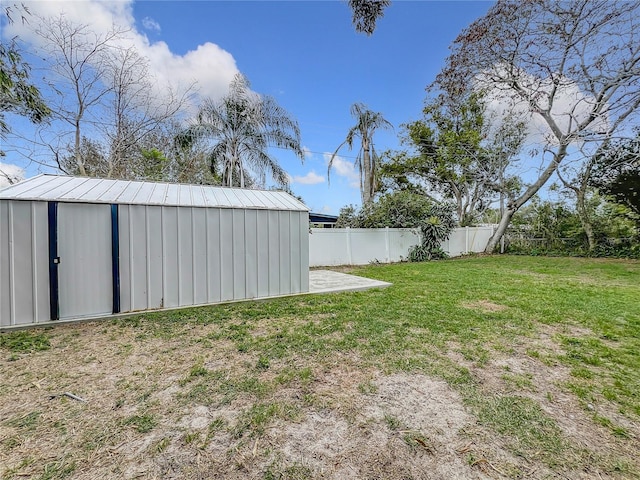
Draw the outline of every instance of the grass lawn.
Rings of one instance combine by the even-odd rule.
[[[185,479],[234,478],[278,479],[341,478],[417,479],[422,478],[640,478],[640,261],[505,256],[473,257],[429,263],[362,267],[352,273],[394,283],[389,289],[360,292],[296,297],[140,315],[122,319],[0,334],[0,479],[180,478]],[[86,402],[63,395],[68,391]]]

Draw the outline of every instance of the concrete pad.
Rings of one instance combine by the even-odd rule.
[[[361,291],[373,288],[385,288],[391,286],[391,283],[371,279],[343,273],[327,270],[311,270],[309,273],[309,294],[322,293],[327,293],[349,291]]]

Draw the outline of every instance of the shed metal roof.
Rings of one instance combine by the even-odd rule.
[[[78,203],[96,203],[142,205],[209,207],[261,209],[300,211],[309,211],[306,206],[288,193],[280,191],[256,190],[198,185],[162,183],[91,178],[44,174],[23,181],[0,190],[0,199],[71,202]]]

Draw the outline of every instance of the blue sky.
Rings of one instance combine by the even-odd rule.
[[[353,102],[362,102],[379,112],[396,127],[394,132],[379,131],[375,139],[377,151],[399,148],[400,124],[420,118],[426,87],[442,67],[451,43],[462,29],[489,9],[492,3],[480,1],[394,1],[378,24],[376,31],[371,37],[356,33],[351,23],[351,12],[344,1],[144,1],[115,3],[105,12],[89,0],[84,2],[49,2],[45,11],[72,10],[87,23],[95,21],[97,29],[109,15],[127,22],[150,51],[158,52],[162,46],[176,60],[194,57],[192,62],[182,61],[182,68],[166,67],[166,75],[181,80],[190,78],[189,68],[193,69],[192,78],[199,81],[203,94],[214,92],[208,86],[232,75],[233,65],[249,79],[255,92],[274,96],[300,123],[303,146],[309,151],[304,164],[287,151],[272,150],[293,179],[292,190],[301,196],[313,211],[337,214],[342,206],[360,201],[356,174],[351,167],[356,152],[344,148],[328,183],[325,152],[332,152],[343,140],[353,121],[348,110]],[[221,49],[228,54],[222,63],[202,61],[205,55],[222,55]],[[32,165],[27,170],[27,176],[37,173]],[[9,156],[3,162],[21,164]],[[43,4],[27,2],[33,9]]]

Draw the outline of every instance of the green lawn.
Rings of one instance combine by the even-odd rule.
[[[378,265],[354,269],[352,273],[394,283],[390,288],[363,292],[294,297],[141,315],[122,319],[0,335],[0,406],[0,475],[4,478],[69,478],[92,471],[93,476],[123,476],[197,478],[341,478],[347,469],[358,478],[422,478],[420,472],[437,470],[454,464],[448,478],[546,478],[562,475],[572,478],[638,478],[640,469],[640,261],[510,256],[466,258],[419,264]],[[343,449],[328,447],[327,438],[349,438]],[[89,400],[85,403],[49,395],[71,392]],[[105,459],[116,450],[122,455],[110,463]]]

